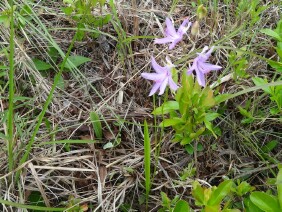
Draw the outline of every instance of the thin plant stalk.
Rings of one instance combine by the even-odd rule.
[[[55,76],[54,78],[54,82],[51,88],[51,90],[49,94],[41,112],[38,117],[38,120],[34,130],[26,148],[25,153],[21,159],[19,165],[25,163],[28,158],[30,152],[33,144],[35,142],[35,138],[38,132],[39,128],[41,124],[45,114],[52,100],[56,87],[60,81],[60,78],[64,69],[65,65],[73,47],[75,41],[76,41],[79,30],[80,29],[78,29],[68,49],[68,51],[63,61],[59,71]],[[16,174],[16,181],[18,181],[21,171],[20,169]]]
[[[164,122],[162,126],[161,125],[161,130],[160,137],[158,138],[156,138],[156,142],[155,157],[155,165],[154,169],[153,178],[155,177],[157,169],[159,158],[160,153],[161,149],[161,141],[164,135]],[[168,89],[166,89],[164,100],[164,103],[163,104],[167,102],[168,98]],[[163,106],[162,109],[162,120],[164,120],[165,116],[164,118],[163,110]]]
[[[145,180],[146,198],[146,209],[148,209],[148,202],[151,185],[151,175],[150,164],[151,166],[150,159],[151,159],[150,155],[151,151],[150,140],[149,134],[147,121],[145,119],[144,124],[144,156],[145,174]]]
[[[10,65],[9,72],[9,98],[8,119],[8,144],[7,142],[8,148],[8,165],[10,173],[13,169],[14,164],[13,157],[14,136],[14,127],[13,123],[14,117],[13,115],[14,111],[14,64],[14,50],[15,46],[14,39],[15,34],[14,29],[14,15],[13,0],[10,0],[9,3],[11,8],[10,25],[10,43],[9,64]]]

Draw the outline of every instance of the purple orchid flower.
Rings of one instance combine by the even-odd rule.
[[[190,27],[192,23],[187,19],[184,20],[177,31],[177,33],[173,25],[171,20],[168,18],[166,18],[166,23],[167,27],[165,31],[166,38],[155,39],[154,43],[157,44],[172,43],[168,46],[170,50],[174,48],[178,42],[180,42],[183,38],[183,36],[187,31]],[[187,24],[187,28],[186,26]]]
[[[168,57],[166,59],[168,63],[169,64],[164,67],[163,67],[158,64],[157,63],[154,57],[152,57],[152,66],[156,73],[142,73],[141,76],[146,79],[155,81],[154,82],[154,84],[150,92],[149,96],[151,96],[156,93],[159,88],[160,90],[159,95],[162,95],[164,92],[167,85],[173,90],[175,91],[180,87],[173,81],[172,77],[171,70],[174,66],[171,62]]]
[[[194,70],[195,70],[197,78],[198,84],[204,87],[205,87],[206,84],[204,75],[214,70],[218,70],[222,68],[221,66],[211,64],[206,62],[210,56],[214,48],[215,47],[211,47],[211,48],[207,53],[206,51],[208,50],[208,46],[205,46],[201,53],[197,53],[198,55],[193,61],[193,65],[188,69],[187,74],[190,75],[191,75]]]

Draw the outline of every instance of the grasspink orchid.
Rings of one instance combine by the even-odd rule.
[[[174,66],[168,57],[166,59],[168,63],[165,67],[163,67],[158,64],[157,63],[154,57],[152,57],[152,66],[156,73],[142,73],[141,76],[146,79],[154,81],[154,84],[150,92],[149,96],[150,96],[157,92],[158,89],[160,89],[159,95],[162,95],[164,92],[167,85],[169,85],[170,88],[175,91],[176,90],[180,87],[173,81],[172,76],[171,70]]]
[[[168,18],[166,18],[166,23],[167,27],[165,31],[166,38],[155,39],[154,43],[156,44],[160,44],[171,43],[169,46],[169,48],[170,50],[174,48],[178,42],[180,42],[183,38],[183,36],[187,31],[190,28],[191,24],[188,19],[185,19],[177,31],[175,29],[173,25],[171,20]],[[187,24],[187,28],[186,26]]]
[[[206,84],[205,79],[205,74],[209,73],[209,72],[214,70],[218,70],[222,68],[221,66],[211,64],[206,62],[210,56],[214,48],[215,47],[211,47],[211,48],[208,52],[208,46],[205,46],[201,53],[197,53],[198,55],[193,61],[193,65],[188,69],[187,74],[190,75],[191,75],[194,70],[195,70],[197,78],[198,84],[204,87],[205,87]]]

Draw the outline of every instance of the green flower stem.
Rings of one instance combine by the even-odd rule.
[[[14,15],[13,0],[10,0],[9,3],[11,8],[10,25],[10,46],[9,61],[10,65],[9,72],[9,98],[8,119],[8,144],[7,142],[8,148],[8,163],[9,171],[10,173],[13,169],[14,164],[13,159],[13,154],[14,138],[13,140],[14,134],[14,127],[13,122],[14,118],[13,114],[14,110],[14,63],[14,46],[15,48],[14,37],[15,34],[14,29]]]
[[[155,144],[156,147],[155,152],[155,163],[153,175],[153,179],[152,182],[153,182],[157,172],[157,169],[159,158],[161,147],[161,141],[164,135],[164,122],[162,128],[161,126],[161,131],[159,139],[156,135]],[[162,105],[163,105],[167,102],[168,98],[168,90],[167,88],[165,93],[164,100],[164,101]],[[162,120],[164,120],[164,115],[162,111]],[[155,119],[155,123],[156,125],[156,121]],[[156,115],[153,116],[156,117]],[[162,109],[163,111],[163,106]],[[155,104],[155,101],[154,102]]]

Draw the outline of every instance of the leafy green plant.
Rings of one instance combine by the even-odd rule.
[[[203,207],[203,211],[208,212],[216,212],[221,211],[221,206],[221,204],[224,198],[230,194],[232,188],[233,182],[232,180],[227,180],[220,183],[218,187],[214,186],[209,188],[203,188],[198,181],[193,182],[193,187],[192,194],[195,199],[195,205]],[[223,211],[229,211],[231,210],[227,209],[229,203],[227,202],[224,207]],[[237,210],[233,210],[234,212]]]
[[[280,168],[276,179],[276,185],[277,189],[274,195],[265,192],[259,191],[252,192],[250,196],[250,200],[252,203],[250,204],[249,202],[248,207],[248,211],[254,211],[254,208],[258,208],[260,209],[255,211],[264,211],[271,212],[282,211],[282,168]]]
[[[82,40],[83,39],[85,35],[85,31],[82,30],[85,29],[89,26],[89,27],[93,28],[101,27],[106,24],[111,20],[111,14],[102,15],[98,16],[94,16],[92,12],[94,8],[98,5],[99,5],[101,9],[105,4],[105,0],[66,0],[62,1],[68,6],[62,8],[63,12],[68,16],[70,16],[73,20],[77,22],[79,27],[82,29],[79,34],[78,36],[78,40]],[[96,33],[92,35],[95,37],[98,37],[99,34]]]
[[[182,79],[182,87],[178,89],[175,99],[177,101],[167,101],[161,106],[155,109],[152,113],[156,115],[167,114],[169,115],[169,118],[165,118],[160,125],[162,127],[172,127],[175,131],[173,142],[180,142],[181,145],[190,145],[192,141],[198,139],[202,134],[210,132],[216,137],[217,136],[214,130],[211,122],[219,116],[219,114],[209,111],[216,103],[213,95],[213,91],[209,87],[201,88],[198,83],[194,81],[193,77],[183,74]],[[200,149],[202,147],[197,147]]]
[[[281,113],[282,111],[282,85],[276,85],[278,86],[274,86],[262,88],[265,93],[269,95],[270,95],[270,100],[276,103],[276,107],[270,109],[271,114],[275,115]],[[263,79],[258,77],[253,77],[252,79],[255,84],[255,85],[260,86],[258,85],[263,85],[267,83],[268,83],[267,79]]]
[[[172,200],[168,197],[166,193],[162,192],[161,191],[162,203],[162,208],[159,209],[158,212],[181,212],[183,211],[188,212],[190,211],[190,207],[188,203],[189,202],[183,201],[185,200],[180,200],[180,198],[179,196],[175,196]]]

